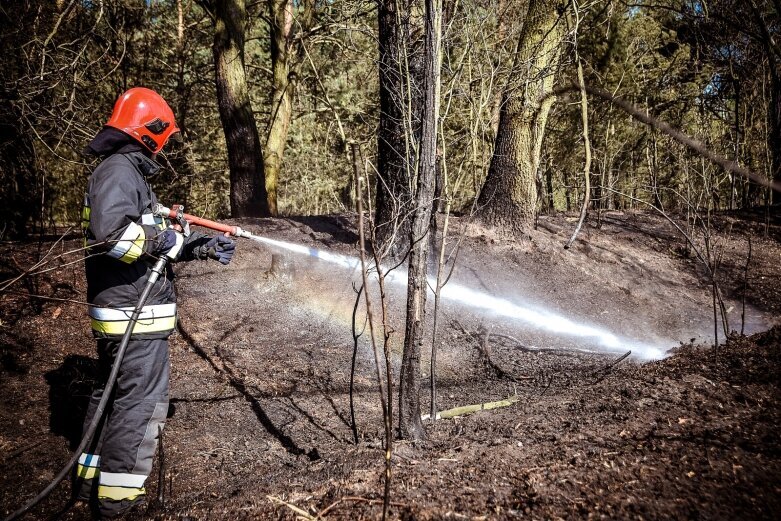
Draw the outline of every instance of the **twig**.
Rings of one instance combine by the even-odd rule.
[[[496,374],[499,378],[503,378],[517,382],[534,379],[531,377],[517,377],[509,373],[508,373],[495,363],[493,361],[490,356],[488,346],[488,341],[490,334],[486,330],[485,334],[479,342],[478,340],[478,349],[484,357],[487,364]]]
[[[751,260],[752,250],[752,246],[751,237],[749,234],[748,239],[748,251],[747,260],[744,269],[744,277],[741,302],[742,300],[741,327],[741,336],[744,336],[745,326],[745,310],[747,286],[748,281],[749,265]]]
[[[543,348],[529,347],[525,345],[519,340],[512,336],[507,334],[497,333],[492,333],[492,336],[506,339],[515,342],[514,348],[519,349],[523,351],[530,352],[555,352],[557,349],[547,348]]]
[[[359,333],[357,333],[356,326],[356,317],[364,286],[361,285],[357,292],[352,315],[352,324],[353,348],[351,363],[349,390],[349,401],[351,421],[351,426],[354,442],[357,445],[359,441],[358,431],[354,405],[354,390],[355,372],[357,359],[358,345],[359,339],[365,331],[366,325],[366,318],[364,322],[364,329]]]
[[[34,448],[35,448],[43,443],[43,439],[38,441],[34,442],[24,446],[12,452],[3,459],[3,463],[4,465],[25,452]]]
[[[351,330],[353,338],[353,350],[351,362],[351,366],[349,390],[349,400],[351,423],[351,427],[354,443],[357,445],[359,441],[357,422],[355,415],[354,398],[354,385],[359,339],[366,330],[366,321],[369,317],[368,312],[365,318],[363,328],[360,334],[356,331],[356,319],[358,308],[365,286],[362,284],[356,293],[357,293],[352,315]],[[352,206],[354,209],[358,200],[362,195],[358,186],[357,181],[360,177],[360,170],[358,160],[360,153],[359,145],[353,142],[351,145],[353,159],[355,192],[353,196],[355,200]]]
[[[314,518],[315,520],[324,519],[327,514],[337,506],[346,501],[361,502],[367,503],[371,505],[378,504],[382,504],[384,500],[372,499],[356,496],[346,496],[348,497],[343,497],[331,504],[319,512],[317,514]],[[388,505],[400,507],[408,507],[408,505],[400,502],[390,502]]]
[[[631,350],[630,350],[617,359],[600,370],[593,372],[591,376],[595,376],[600,375],[593,383],[594,384],[601,382],[609,373],[615,366],[627,358],[631,355]]]
[[[380,361],[379,349],[376,341],[370,296],[368,290],[368,274],[366,260],[362,189],[361,184],[364,178],[356,172],[355,187],[358,195],[357,200],[361,271],[367,316],[371,342],[374,354],[376,374],[384,422],[386,443],[385,458],[385,473],[383,513],[383,519],[387,519],[387,511],[390,495],[392,441],[392,414],[390,397],[392,380],[389,368],[389,362],[387,322],[383,319],[385,341],[384,346],[384,351],[386,370],[387,388],[383,385],[382,372]],[[387,316],[384,296],[383,279],[380,264],[375,257],[378,280],[380,284],[381,297],[383,305],[383,317]],[[388,392],[388,398],[384,393]],[[378,255],[375,250],[374,255]]]
[[[44,300],[61,302],[65,302],[77,304],[90,307],[100,307],[96,305],[85,301],[82,301],[74,299],[51,297],[19,291],[14,291],[6,290],[4,293],[7,295],[15,295]]]
[[[5,290],[17,281],[26,276],[31,274],[40,267],[47,264],[52,261],[60,258],[68,254],[84,250],[87,248],[81,248],[63,253],[48,260],[47,259],[51,253],[62,240],[63,242],[73,228],[70,227],[54,242],[48,250],[33,266],[26,270],[16,277],[1,282],[0,292]]]
[[[575,58],[577,62],[577,73],[581,96],[581,104],[582,134],[584,141],[585,154],[584,173],[584,179],[585,185],[583,202],[578,222],[569,241],[565,244],[564,249],[569,249],[576,239],[585,220],[590,202],[590,190],[591,150],[588,125],[588,99],[584,79],[582,63],[578,53],[577,32],[580,20],[577,8],[577,4],[573,2],[573,8],[576,16],[575,29]]]
[[[41,66],[40,79],[43,80],[44,76],[44,70],[46,54],[46,48],[57,32],[62,22],[70,12],[75,3],[75,0],[71,0],[67,7],[60,13],[51,31],[44,41],[42,47]]]

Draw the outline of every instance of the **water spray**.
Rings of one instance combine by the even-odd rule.
[[[621,353],[631,350],[638,359],[651,360],[664,358],[666,349],[660,347],[620,337],[602,328],[578,322],[555,313],[487,294],[456,283],[449,283],[441,289],[441,298],[457,303],[465,307],[481,310],[488,314],[528,324],[535,328],[550,332],[558,335],[589,339],[603,351]],[[356,258],[330,252],[302,245],[249,234],[248,238],[271,246],[324,261],[349,270],[356,270],[360,265],[360,261]],[[407,274],[402,269],[387,273],[387,280],[395,285],[406,286],[408,281]],[[428,277],[429,287],[435,287],[437,281],[432,277]]]
[[[589,339],[603,351],[619,353],[630,349],[637,358],[649,360],[665,358],[665,349],[633,340],[619,337],[611,332],[597,326],[581,323],[558,314],[478,291],[456,283],[450,283],[442,288],[440,297],[469,308],[478,309],[488,314],[528,324],[532,327],[558,335]],[[321,260],[348,270],[359,269],[360,262],[357,258],[285,241],[276,240],[254,234],[237,226],[217,222],[184,213],[182,205],[174,205],[170,209],[158,204],[157,213],[180,223],[188,233],[188,225],[197,225],[234,236],[246,238],[279,249]],[[395,270],[388,273],[387,280],[396,285],[407,286],[407,274],[402,270]],[[435,287],[436,281],[429,276],[429,287]]]

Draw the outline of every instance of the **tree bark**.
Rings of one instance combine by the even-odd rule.
[[[379,79],[380,112],[378,134],[378,173],[375,218],[377,248],[383,249],[388,257],[395,260],[403,257],[409,249],[408,237],[411,226],[412,188],[415,176],[415,161],[416,138],[419,128],[417,102],[419,86],[416,55],[411,28],[411,0],[380,0],[378,11]]]
[[[429,243],[426,237],[430,230],[436,178],[436,142],[439,111],[440,75],[440,47],[442,12],[442,0],[425,0],[424,102],[422,107],[420,150],[413,219],[409,240],[411,245],[409,256],[405,339],[402,358],[399,391],[399,429],[401,437],[417,441],[425,439],[425,430],[421,422],[420,399],[420,359],[423,340],[427,291],[427,262]]]
[[[769,27],[755,1],[751,0],[750,5],[757,25],[760,31],[761,39],[768,61],[771,97],[769,107],[768,119],[770,123],[770,135],[768,139],[768,143],[771,154],[771,167],[772,181],[777,185],[781,185],[781,51],[774,40]],[[771,190],[769,194],[771,199],[770,204],[777,203],[781,198]],[[776,17],[781,16],[781,12],[774,11]]]
[[[546,200],[547,204],[547,209],[548,213],[553,214],[555,210],[554,201],[554,195],[552,178],[553,176],[553,164],[549,165],[546,165],[545,175],[547,196]]]
[[[215,35],[213,48],[218,106],[227,146],[230,172],[230,202],[232,217],[266,216],[270,215],[264,178],[263,155],[249,96],[244,66],[244,46],[246,18],[245,0],[216,0],[210,4],[214,10]]]
[[[537,196],[536,173],[539,166],[540,153],[549,111],[554,99],[547,95],[552,90],[555,72],[559,62],[565,28],[561,15],[564,3],[560,0],[531,0],[520,36],[513,67],[513,77],[504,92],[497,136],[489,171],[478,200],[478,217],[485,223],[496,227],[501,231],[515,236],[528,234],[534,224]]]
[[[771,153],[771,162],[772,178],[775,183],[781,184],[781,75],[772,59],[770,63],[771,93],[769,108],[770,131],[769,146]],[[781,200],[781,196],[770,190],[771,206]]]
[[[272,65],[272,80],[271,111],[264,152],[265,185],[268,198],[268,204],[271,215],[278,216],[277,198],[278,182],[282,168],[284,153],[293,112],[293,95],[295,91],[298,65],[296,58],[300,44],[296,44],[293,37],[294,7],[294,0],[269,0],[270,30],[270,46]],[[314,0],[305,0],[303,14],[299,19],[299,24],[304,31],[311,26],[314,9]]]

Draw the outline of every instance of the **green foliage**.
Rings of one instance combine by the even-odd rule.
[[[5,233],[22,233],[25,226],[76,223],[86,178],[94,160],[81,155],[81,150],[109,116],[114,100],[124,90],[137,84],[157,89],[171,104],[185,133],[185,146],[171,147],[160,160],[167,169],[151,182],[166,203],[183,202],[192,212],[218,218],[229,216],[229,188],[225,144],[215,99],[211,19],[198,0],[104,1],[23,0],[0,19],[0,43],[5,51],[0,89],[0,194],[8,203],[2,213]],[[768,34],[777,36],[779,13],[760,2],[759,19],[746,2],[721,0],[700,4],[681,0],[667,3],[636,2],[634,8],[617,1],[596,2],[580,14],[577,43],[589,83],[615,93],[707,143],[714,150],[768,176],[773,176],[772,78],[779,59],[762,40],[762,19]],[[280,207],[282,214],[313,214],[343,211],[352,168],[348,142],[359,142],[370,172],[375,163],[378,114],[376,4],[368,0],[318,1],[313,29],[302,34],[292,120],[280,184]],[[506,84],[526,4],[509,0],[476,0],[469,2],[445,1],[442,82],[441,171],[448,175],[448,193],[455,209],[468,211],[480,189],[491,158],[500,93]],[[711,166],[606,103],[592,100],[589,112],[594,159],[592,170],[595,208],[628,208],[636,204],[617,192],[670,207],[681,206],[681,192],[709,190],[709,200],[717,207],[763,204],[766,193]],[[578,107],[565,94],[553,108],[543,149],[542,180],[550,175],[555,210],[577,205],[583,154]],[[248,15],[246,62],[252,105],[263,141],[271,113],[271,80],[267,2],[252,2]],[[574,79],[574,64],[565,58],[558,75],[560,85]],[[565,57],[571,57],[576,31],[571,27]]]
[[[756,30],[743,2],[708,2],[709,12],[691,2],[672,2],[669,6],[648,1],[648,7],[637,6],[626,10],[613,3],[599,4],[586,13],[577,32],[579,50],[586,67],[586,82],[612,92],[705,143],[716,152],[770,176],[769,157],[760,158],[753,150],[768,146],[768,130],[757,132],[759,126],[768,124],[769,100],[755,95],[767,86],[768,74],[763,68],[764,52],[746,35]],[[604,102],[593,102],[589,112],[594,161],[592,186],[596,186],[592,205],[606,209],[635,207],[637,203],[608,189],[670,208],[688,205],[681,195],[685,191],[711,191],[706,201],[722,208],[761,204],[763,193],[739,178],[733,186],[729,174],[693,156],[666,136],[651,131]],[[577,171],[582,167],[582,145],[573,130],[579,126],[579,109],[574,105],[558,104],[546,151],[550,158],[545,175],[552,176],[558,209],[563,209],[561,191],[573,191]],[[737,87],[742,91],[741,98],[736,97]]]

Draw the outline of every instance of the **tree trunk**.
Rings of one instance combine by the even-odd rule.
[[[565,28],[561,15],[564,3],[560,0],[531,0],[521,33],[513,67],[513,77],[503,94],[499,126],[489,171],[478,200],[478,216],[484,223],[495,226],[501,231],[511,235],[527,235],[534,225],[537,196],[536,173],[539,166],[540,152],[549,110],[554,100],[554,96],[546,96],[552,90],[555,72],[559,62]]]
[[[776,183],[781,183],[781,75],[776,68],[775,64],[771,61],[770,65],[771,87],[771,98],[769,106],[770,132],[769,146],[771,153],[771,160],[772,178]],[[781,195],[775,193],[772,189],[769,191],[771,199],[771,204],[778,203],[781,199]]]
[[[427,261],[429,242],[426,237],[430,229],[436,179],[436,143],[439,112],[440,74],[440,47],[442,12],[442,0],[425,0],[424,102],[422,111],[420,149],[414,211],[410,236],[411,248],[409,258],[405,338],[402,359],[399,390],[399,424],[401,437],[417,441],[425,438],[425,430],[421,422],[420,401],[420,360],[425,321],[425,307],[428,288],[427,281]]]
[[[781,53],[773,37],[770,27],[764,18],[755,1],[751,0],[750,3],[752,12],[761,35],[761,42],[764,48],[768,62],[771,95],[768,118],[770,125],[770,135],[767,139],[771,156],[771,179],[777,183],[781,183]],[[781,196],[770,189],[768,193],[770,199],[769,204],[777,203]],[[775,17],[781,16],[781,12],[776,11],[778,4],[773,9]]]
[[[270,216],[265,185],[262,151],[250,101],[244,67],[244,33],[246,22],[245,0],[215,0],[214,5],[215,35],[213,48],[218,106],[227,146],[230,172],[230,202],[232,217]]]
[[[297,72],[296,56],[299,44],[294,43],[293,35],[294,7],[293,0],[269,0],[270,30],[270,45],[272,65],[272,79],[271,112],[264,152],[265,185],[268,196],[269,211],[274,216],[278,215],[277,198],[278,182],[282,167],[284,153],[293,112],[292,104]],[[311,26],[315,0],[305,0],[303,16],[299,20],[299,24],[304,30]]]
[[[186,8],[183,0],[176,0],[177,14],[177,35],[175,51],[176,84],[174,88],[176,104],[175,109],[176,122],[183,135],[189,135],[188,127],[194,79],[188,66],[187,45]],[[192,146],[190,142],[180,143],[169,143],[169,149],[168,160],[172,167],[172,172],[164,170],[161,178],[167,186],[169,200],[168,204],[177,203],[189,208],[190,181],[196,177],[196,170],[192,155]]]
[[[503,45],[504,41],[507,37],[507,20],[508,0],[499,0],[496,9],[498,18],[497,22],[496,37],[499,46]],[[498,132],[499,127],[502,99],[502,94],[498,89],[494,96],[494,100],[491,112],[491,128],[495,139]],[[501,53],[497,52],[494,59],[494,67],[498,70]]]
[[[416,102],[411,101],[417,97],[419,84],[415,70],[415,57],[410,30],[410,0],[380,0],[378,18],[380,109],[378,136],[378,173],[375,218],[377,247],[384,249],[390,258],[399,259],[405,255],[409,247],[408,237],[411,225],[412,186],[415,175],[415,136],[419,127],[417,120]]]
[[[553,214],[555,212],[554,197],[553,184],[552,180],[553,174],[553,165],[551,160],[551,165],[546,165],[545,177],[546,181],[547,199],[547,210],[549,214]]]

